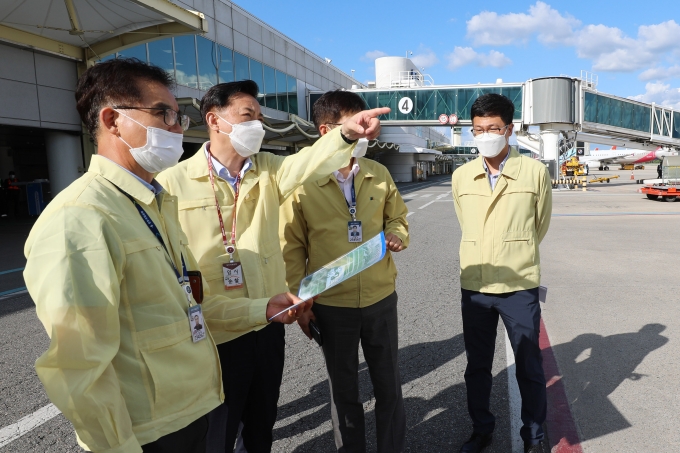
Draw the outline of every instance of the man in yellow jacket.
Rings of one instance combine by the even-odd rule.
[[[313,306],[313,315],[310,311],[297,322],[310,339],[309,323],[312,319],[318,324],[322,337],[322,347],[330,382],[332,419],[337,451],[352,453],[365,452],[366,446],[363,405],[359,398],[358,377],[358,349],[360,343],[370,372],[376,399],[377,452],[403,452],[406,426],[397,353],[398,347],[397,295],[395,291],[396,268],[390,252],[400,252],[409,245],[407,209],[387,169],[377,162],[363,158],[368,142],[362,141],[350,164],[317,181],[303,185],[282,205],[281,240],[290,290],[297,293],[300,280],[329,262],[349,252],[379,233],[384,231],[388,251],[382,260],[366,270],[321,294]],[[364,108],[364,102],[357,94],[340,90],[325,93],[314,105],[314,123],[322,136],[330,134]]]
[[[201,112],[209,131],[210,140],[192,157],[160,175],[158,179],[168,191],[179,198],[179,220],[188,236],[189,244],[212,290],[227,297],[266,298],[286,290],[285,269],[278,234],[280,204],[301,184],[318,179],[347,164],[357,139],[378,136],[380,129],[378,115],[389,112],[388,108],[364,112],[356,115],[342,127],[297,154],[285,157],[259,152],[265,132],[261,123],[262,114],[257,100],[258,86],[251,80],[215,85],[202,98]],[[232,451],[241,423],[243,444],[249,453],[270,452],[284,362],[284,328],[276,325],[254,327],[234,335],[220,335],[207,319],[214,334],[222,365],[226,404],[212,413],[208,444],[209,451]]]
[[[80,445],[87,451],[113,453],[204,453],[208,413],[224,400],[216,345],[206,329],[194,331],[192,326],[205,317],[221,335],[233,335],[257,325],[266,325],[268,318],[300,300],[291,294],[282,294],[270,299],[233,299],[207,294],[200,306],[200,294],[192,292],[188,280],[201,278],[194,270],[198,267],[178,223],[177,198],[167,194],[153,177],[154,173],[177,163],[182,153],[182,132],[189,120],[181,114],[170,90],[173,81],[163,69],[134,60],[116,59],[90,67],[79,79],[76,92],[77,106],[82,120],[99,146],[87,173],[55,197],[36,222],[25,245],[26,265],[23,278],[50,339],[49,349],[36,360],[36,371],[51,401],[73,423]],[[296,314],[292,311],[277,321],[292,322]]]
[[[513,130],[514,105],[507,97],[497,94],[487,94],[478,98],[471,107],[472,131],[480,157],[456,170],[451,178],[455,209],[462,232],[460,248],[460,276],[464,341],[468,363],[465,374],[469,414],[473,423],[473,434],[460,451],[466,453],[482,451],[491,441],[496,419],[489,409],[492,380],[491,370],[499,315],[503,320],[515,357],[517,379],[522,399],[522,426],[520,433],[525,445],[525,452],[541,453],[544,436],[542,425],[546,416],[546,390],[539,344],[540,312],[538,287],[540,283],[540,264],[539,245],[548,230],[552,206],[552,187],[546,167],[538,161],[521,155],[509,146],[508,139]]]

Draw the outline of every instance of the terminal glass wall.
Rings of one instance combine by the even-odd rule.
[[[176,70],[175,71],[176,83],[193,88],[198,88],[197,66],[196,47],[194,36],[181,36],[174,38],[174,49]]]
[[[674,112],[673,115],[673,129],[672,138],[675,138],[680,139],[680,112]]]
[[[126,49],[102,59],[104,61],[114,58],[134,57],[159,66],[171,74],[178,84],[205,91],[219,83],[250,79],[256,82],[259,88],[258,102],[263,106],[298,115],[297,79],[262,63],[200,36],[191,35],[164,39]]]
[[[635,103],[617,99],[590,92],[585,92],[584,115],[584,121],[618,127],[643,132],[650,132],[651,108]]]
[[[523,88],[519,86],[499,87],[462,88],[413,90],[365,91],[357,93],[364,99],[369,108],[390,107],[392,111],[387,115],[380,116],[384,120],[423,120],[436,121],[441,114],[456,114],[461,121],[470,121],[470,108],[476,99],[483,94],[494,93],[505,95],[512,100],[515,106],[514,120],[521,120],[522,114]],[[414,109],[408,114],[401,113],[396,103],[404,97],[408,97],[414,101]]]

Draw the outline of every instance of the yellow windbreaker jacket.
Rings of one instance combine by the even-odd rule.
[[[181,253],[189,270],[198,268],[179,225],[176,198],[163,193],[156,197],[131,174],[102,156],[93,156],[89,171],[57,196],[41,215],[32,229],[25,246],[27,261],[24,276],[28,290],[36,305],[37,313],[51,340],[48,350],[36,360],[36,371],[50,399],[74,425],[81,446],[89,451],[117,453],[142,452],[141,446],[184,427],[219,405],[223,398],[219,360],[214,342],[210,336],[193,344],[188,317],[188,301],[169,262],[170,257],[181,272]],[[228,301],[222,296],[205,297],[203,305],[205,315],[220,318],[222,328],[239,331],[258,323],[266,324],[266,306],[246,299]],[[135,206],[118,188],[135,198],[157,226],[170,253],[169,257],[144,222]]]
[[[343,194],[335,177],[328,175],[318,181],[306,184],[298,189],[282,206],[281,223],[281,243],[287,270],[287,280],[292,292],[296,293],[302,278],[360,245],[348,242],[348,222],[352,220]],[[387,234],[392,233],[401,239],[405,247],[409,245],[408,224],[406,220],[407,208],[389,172],[383,165],[369,159],[359,158],[359,171],[354,180],[357,200],[357,220],[361,220],[364,242],[383,231]],[[315,303],[339,307],[362,308],[380,301],[394,292],[397,270],[389,249],[382,260],[361,273],[322,293]]]
[[[493,193],[480,157],[462,166],[452,174],[452,187],[455,209],[462,232],[460,247],[460,282],[463,289],[496,294],[534,288],[540,285],[540,262],[539,245],[549,228],[552,206],[552,187],[547,169],[541,162],[521,155],[513,147]]]
[[[236,235],[237,254],[234,259],[242,263],[245,289],[224,290],[222,265],[229,262],[230,257],[225,252],[215,205],[214,193],[209,178],[207,161],[203,147],[191,158],[160,174],[157,179],[167,191],[179,198],[179,217],[183,230],[188,236],[190,248],[198,260],[200,269],[214,293],[230,297],[247,297],[265,301],[277,294],[287,291],[285,267],[279,240],[279,211],[281,203],[299,186],[308,181],[314,181],[348,164],[355,145],[346,143],[340,135],[340,127],[316,141],[313,146],[305,148],[296,154],[284,157],[262,152],[251,157],[253,165],[243,178],[238,199]],[[224,222],[226,234],[230,237],[234,199],[234,190],[228,182],[216,177],[215,186]],[[207,321],[216,342],[221,344],[258,328],[248,326],[238,333],[219,328],[222,322],[213,317]]]

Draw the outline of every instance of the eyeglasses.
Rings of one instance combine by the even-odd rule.
[[[176,111],[170,108],[154,107],[144,107],[122,106],[115,106],[114,109],[123,109],[146,110],[160,110],[164,112],[164,122],[166,125],[171,127],[179,123],[183,131],[189,130],[190,123],[190,119],[188,115],[181,114],[181,111]]]
[[[473,136],[477,136],[486,133],[500,135],[504,134],[506,129],[509,127],[509,124],[501,128],[493,127],[486,130],[471,128],[471,132]]]

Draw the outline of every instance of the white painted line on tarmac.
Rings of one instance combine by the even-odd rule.
[[[400,193],[402,193],[402,195],[416,191],[418,191],[425,188],[444,183],[448,181],[450,185],[450,179],[446,180],[447,179],[442,179],[441,181],[437,181],[432,183],[419,183],[424,185],[420,186],[421,187],[413,186],[408,187],[403,191],[400,190]]]
[[[406,217],[408,217],[414,214],[414,212],[411,212],[407,213]]]
[[[14,424],[0,429],[0,448],[5,446],[55,417],[61,413],[52,403],[46,406],[29,415],[24,417]]]
[[[424,198],[432,196],[432,194],[430,193],[429,193],[422,195],[422,197],[420,198]]]
[[[423,209],[432,204],[449,195],[449,193],[445,193],[436,197],[436,199],[431,201],[420,207],[417,209]]]
[[[516,368],[515,359],[511,344],[506,330],[505,337],[505,344],[507,364],[508,387],[509,401],[510,432],[512,449],[512,453],[522,453],[524,448],[523,441],[519,434],[522,425],[521,416],[521,397],[516,377]]]

